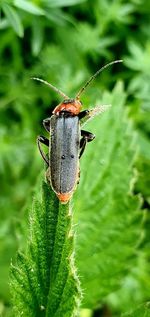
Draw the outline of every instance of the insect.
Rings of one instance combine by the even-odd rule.
[[[39,81],[47,85],[57,93],[63,97],[63,101],[52,111],[52,116],[43,120],[44,127],[49,134],[49,139],[43,136],[38,136],[37,143],[40,153],[47,166],[46,177],[53,190],[56,194],[61,203],[65,204],[69,201],[76,187],[79,180],[79,161],[84,151],[87,144],[95,139],[95,135],[90,132],[81,129],[81,126],[84,121],[88,120],[97,114],[106,110],[107,106],[100,106],[96,107],[91,110],[85,110],[81,111],[82,104],[80,100],[81,95],[89,84],[93,81],[100,72],[109,66],[116,63],[122,62],[122,60],[116,60],[100,68],[85,84],[79,91],[74,99],[71,99],[61,91],[49,83],[39,78],[33,77],[32,79]],[[41,144],[46,145],[49,149],[49,153],[47,157],[42,149]]]

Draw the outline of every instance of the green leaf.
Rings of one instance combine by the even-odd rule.
[[[95,141],[87,145],[86,152],[81,160],[81,176],[79,188],[75,196],[74,206],[76,211],[77,230],[77,241],[76,245],[77,261],[81,278],[81,284],[84,291],[84,296],[83,303],[84,307],[94,308],[103,301],[106,296],[120,287],[123,277],[129,272],[131,268],[137,265],[136,260],[136,247],[140,234],[142,217],[139,211],[140,207],[140,202],[138,197],[134,196],[131,191],[135,178],[133,171],[134,157],[137,150],[134,131],[132,127],[128,122],[126,111],[124,110],[125,94],[121,83],[117,84],[111,97],[108,93],[104,97],[103,104],[109,103],[113,106],[104,114],[94,119],[87,125],[89,130],[96,135]]]
[[[125,58],[125,64],[130,68],[135,71],[141,71],[141,74],[144,73],[147,75],[149,75],[150,63],[149,59],[150,49],[150,42],[145,43],[145,45],[143,48],[142,45],[132,40],[133,41],[129,41],[128,45],[130,53],[130,56]]]
[[[32,52],[34,56],[37,56],[39,53],[42,47],[44,36],[43,27],[39,18],[37,22],[37,19],[34,19],[32,27],[32,43],[31,41],[32,48]]]
[[[78,33],[75,33],[75,38],[79,38],[76,41],[78,46],[80,46],[81,51],[86,52],[91,52],[96,50],[100,53],[99,47],[101,41],[98,28],[96,28],[93,26],[84,22],[80,22],[79,24],[78,22]],[[90,42],[89,40],[90,38]]]
[[[14,4],[16,7],[21,9],[32,14],[37,15],[44,15],[44,10],[39,7],[35,4],[30,1],[26,0],[14,0]]]
[[[51,1],[46,1],[46,3],[47,3],[49,7],[62,7],[74,5],[81,4],[84,2],[88,1],[86,0],[49,0]]]
[[[16,268],[12,264],[11,273],[11,290],[13,298],[13,302],[16,314],[15,316],[35,317],[54,317],[67,317],[76,316],[80,300],[80,288],[75,266],[74,266],[73,243],[73,234],[71,222],[72,215],[69,204],[65,205],[60,204],[55,194],[46,183],[43,183],[43,189],[42,202],[36,199],[34,202],[30,222],[30,237],[28,243],[28,249],[26,255],[18,253]]]
[[[150,203],[150,189],[149,191],[150,185],[150,177],[149,179],[150,171],[150,144],[149,139],[143,134],[145,133],[139,133],[139,143],[140,149],[138,157],[136,163],[136,165],[138,169],[139,175],[138,179],[136,183],[136,190],[137,192],[141,192],[145,200]],[[149,117],[147,114],[147,118],[149,119]],[[141,116],[140,116],[141,118],[143,117]],[[143,129],[143,124],[142,127]]]
[[[23,30],[23,26],[20,18],[17,12],[13,7],[6,3],[3,3],[2,6],[2,8],[10,24],[18,35],[21,37],[23,37],[24,32]]]
[[[121,317],[150,317],[150,303],[147,303],[147,304],[139,306],[136,310],[132,311],[129,313],[122,314]]]
[[[71,23],[71,24],[75,25],[75,21],[72,17],[62,10],[58,8],[46,8],[45,11],[45,15],[48,20],[50,20],[53,24],[61,26],[67,25],[67,23]]]
[[[9,26],[9,22],[8,22],[7,18],[3,18],[3,20],[1,17],[0,22],[0,30],[5,29]]]

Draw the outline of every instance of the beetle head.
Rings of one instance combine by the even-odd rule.
[[[66,111],[69,112],[73,115],[78,115],[81,109],[81,105],[82,105],[80,100],[76,99],[66,99],[61,103],[54,109],[53,114],[60,115],[58,114],[62,111]]]

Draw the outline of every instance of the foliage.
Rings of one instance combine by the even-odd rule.
[[[93,120],[89,125],[91,131],[96,133],[96,141],[89,145],[85,156],[82,161],[81,168],[84,177],[81,176],[81,182],[75,198],[75,210],[77,210],[77,217],[81,222],[77,229],[77,255],[80,275],[84,292],[84,303],[85,307],[93,308],[109,294],[118,288],[125,274],[129,274],[132,267],[136,265],[137,241],[139,240],[141,225],[141,216],[139,212],[140,204],[138,197],[134,196],[132,187],[134,182],[133,167],[136,148],[136,142],[133,130],[128,121],[124,108],[125,96],[122,85],[118,84],[111,96],[106,93],[103,100],[107,100],[112,105],[111,109],[100,118]],[[86,257],[86,267],[82,259]],[[97,151],[93,155],[93,148]],[[88,240],[88,248],[85,247]],[[116,256],[116,249],[118,252]],[[78,214],[82,211],[81,215]]]
[[[97,137],[93,144],[89,144],[86,152],[81,161],[81,181],[72,205],[75,211],[77,264],[84,294],[83,307],[90,306],[92,310],[97,306],[107,305],[113,317],[137,308],[140,303],[149,301],[149,213],[150,193],[149,189],[150,155],[149,145],[150,127],[149,91],[150,73],[149,53],[150,43],[150,6],[147,0],[114,1],[106,0],[27,0],[0,0],[1,13],[0,30],[0,54],[1,62],[0,77],[0,147],[1,151],[0,162],[1,192],[0,206],[1,210],[0,237],[0,249],[1,253],[0,264],[1,285],[0,292],[0,314],[4,317],[12,316],[10,308],[10,295],[8,289],[8,275],[10,260],[20,245],[24,250],[25,240],[21,232],[26,232],[28,211],[28,207],[31,203],[34,188],[38,186],[38,175],[43,168],[36,146],[36,135],[43,133],[41,121],[50,115],[51,111],[60,99],[44,85],[32,82],[30,78],[35,76],[44,78],[72,97],[91,74],[104,64],[112,60],[123,58],[125,64],[114,66],[101,74],[83,95],[82,101],[85,108],[102,103],[108,104],[112,102],[113,106],[108,112],[97,118],[87,126]],[[126,96],[120,85],[116,87],[112,94],[105,92],[111,90],[120,77],[124,82]],[[142,203],[140,212],[138,203]],[[128,113],[124,110],[128,106]],[[97,280],[92,279],[93,275]]]
[[[148,317],[150,316],[149,303],[146,304],[148,305],[143,305],[139,306],[136,310],[126,314],[123,314],[122,317]]]
[[[45,182],[43,185],[43,193],[41,201],[35,200],[33,206],[30,221],[30,237],[26,254],[19,253],[17,257],[17,267],[12,266],[11,271],[11,288],[15,310],[15,316],[36,316],[40,317],[49,316],[76,316],[81,296],[80,291],[79,284],[74,264],[73,247],[73,234],[71,224],[71,211],[68,204],[64,206],[65,205],[60,204],[56,196]]]

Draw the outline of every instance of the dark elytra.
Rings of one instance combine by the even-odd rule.
[[[67,114],[67,116],[64,115],[62,116],[53,115],[50,120],[50,145],[49,149],[50,171],[50,178],[52,187],[55,192],[60,193],[64,193],[72,191],[76,183],[79,165],[79,155],[80,133],[80,129],[79,120],[78,116],[72,116]]]

